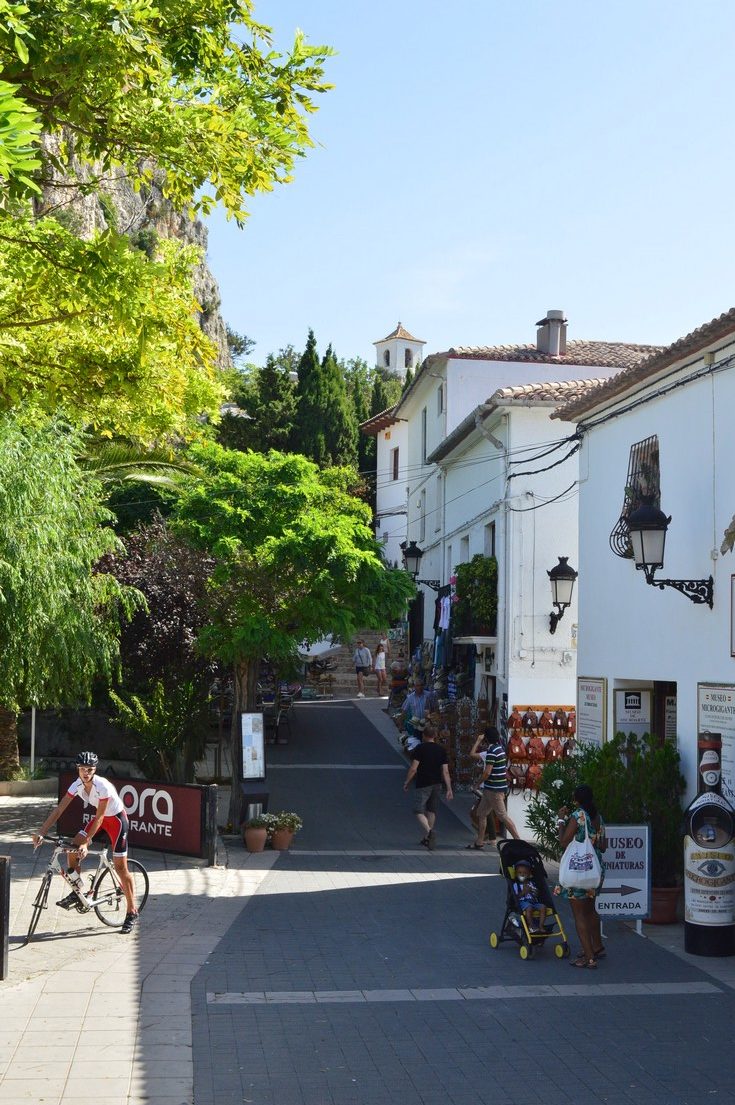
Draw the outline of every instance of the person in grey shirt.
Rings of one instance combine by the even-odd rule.
[[[366,647],[363,639],[358,639],[356,648],[354,654],[354,660],[358,691],[357,698],[364,698],[364,678],[366,674],[370,673],[372,666],[372,658],[370,650]]]

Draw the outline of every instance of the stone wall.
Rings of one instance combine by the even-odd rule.
[[[217,346],[219,367],[227,367],[231,362],[226,337],[226,327],[220,311],[221,300],[217,282],[207,265],[206,254],[208,231],[201,221],[176,212],[160,190],[161,176],[151,185],[136,191],[122,169],[113,167],[94,189],[85,194],[83,189],[73,187],[73,177],[58,180],[56,184],[44,185],[42,195],[35,203],[36,214],[53,214],[76,233],[85,238],[113,223],[116,229],[133,237],[152,231],[164,238],[175,238],[183,242],[196,245],[201,252],[201,259],[194,273],[194,295],[202,309],[198,316],[201,329]],[[76,165],[75,178],[84,183],[91,183],[96,173],[88,167]],[[43,135],[42,145],[47,154],[58,152],[60,137]],[[54,169],[48,175],[58,176]]]

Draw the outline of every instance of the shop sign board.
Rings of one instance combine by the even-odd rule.
[[[721,758],[721,793],[730,804],[735,805],[735,685],[721,684],[699,683],[697,689],[697,727],[699,734],[706,731],[720,734],[722,739]]]
[[[266,775],[264,716],[262,712],[256,713],[242,712],[240,716],[241,722],[242,776],[244,780],[264,780]]]
[[[664,731],[665,740],[675,745],[677,744],[677,695],[666,695],[665,700]]]
[[[135,779],[120,779],[108,777],[119,793],[129,819],[129,841],[132,846],[191,856],[204,856],[206,852],[205,832],[206,812],[205,785],[178,785]],[[74,798],[57,823],[61,834],[72,836],[94,818],[96,811],[92,805],[84,805],[81,798]],[[59,797],[63,796],[77,777],[73,772],[61,772],[59,779]]]
[[[621,731],[627,734],[632,733],[638,736],[651,733],[652,719],[652,694],[650,690],[632,689],[615,689],[615,732]]]
[[[606,739],[607,695],[607,680],[603,678],[580,677],[577,680],[577,735],[579,740],[602,746]]]
[[[646,824],[634,825],[606,825],[607,848],[603,855],[605,870],[604,882],[596,902],[597,910],[603,918],[630,918],[641,919],[649,915],[650,909],[651,864],[650,859],[650,826]]]

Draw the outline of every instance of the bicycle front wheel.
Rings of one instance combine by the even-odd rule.
[[[115,869],[110,867],[105,869],[96,881],[92,890],[93,906],[98,918],[108,927],[121,927],[125,919],[127,908],[125,896],[119,877]],[[138,861],[130,859],[128,863],[128,869],[133,879],[135,900],[138,911],[141,912],[148,897],[149,883],[148,875],[145,869]]]
[[[46,907],[52,879],[51,873],[47,873],[43,879],[32,908],[32,914],[26,939],[25,944],[29,943],[37,927],[42,912]]]

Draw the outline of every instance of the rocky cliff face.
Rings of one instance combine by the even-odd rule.
[[[177,213],[163,195],[157,183],[136,192],[122,170],[113,168],[100,183],[97,189],[88,193],[70,186],[74,178],[44,186],[42,197],[35,203],[37,214],[53,214],[82,237],[89,237],[94,231],[112,226],[145,244],[146,235],[153,233],[165,238],[175,238],[198,247],[202,258],[194,272],[194,293],[201,310],[198,317],[202,331],[217,345],[219,367],[230,366],[231,360],[227,344],[225,323],[220,312],[221,301],[218,285],[206,262],[207,230],[201,221]],[[43,140],[44,149],[51,154],[57,152],[59,138],[46,135]],[[85,166],[78,166],[75,176],[82,183],[91,181],[93,172]]]

